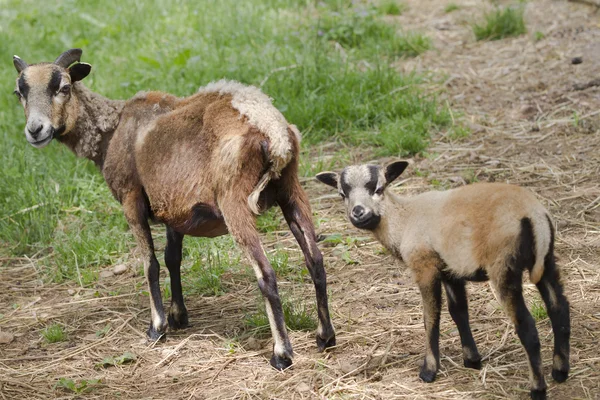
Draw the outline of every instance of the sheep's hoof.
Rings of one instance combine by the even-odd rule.
[[[278,356],[274,354],[273,353],[272,359],[271,357],[270,363],[274,368],[281,371],[291,366],[292,364],[292,359],[284,356]]]
[[[568,370],[564,371],[559,370],[557,369],[553,369],[552,372],[552,376],[555,381],[559,383],[561,383],[567,380],[569,372]]]
[[[421,370],[419,376],[424,382],[429,383],[430,383],[434,381],[436,377],[437,371],[433,370],[433,371],[425,369],[426,368],[421,368]]]
[[[322,338],[318,335],[316,336],[316,340],[319,352],[321,352],[328,348],[332,347],[336,345],[336,340],[335,333],[334,335],[327,339]]]
[[[187,313],[181,313],[176,319],[175,315],[171,314],[168,315],[168,323],[170,328],[174,330],[184,329],[188,327],[189,323],[188,321],[188,317]]]
[[[150,326],[147,331],[146,333],[149,340],[155,342],[155,341],[159,341],[164,342],[166,339],[166,333],[162,333],[158,331],[154,328],[152,324],[150,324]]]
[[[480,370],[482,365],[481,364],[481,359],[470,360],[468,359],[464,359],[463,361],[464,367],[473,369]]]
[[[538,390],[532,390],[530,391],[530,395],[532,400],[546,400],[546,388]]]

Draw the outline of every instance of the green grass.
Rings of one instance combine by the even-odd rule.
[[[71,379],[65,378],[60,378],[55,385],[53,389],[60,389],[64,391],[79,394],[88,393],[101,384],[101,380],[97,379],[83,379],[76,382]]]
[[[518,36],[526,32],[524,17],[524,9],[522,5],[512,7],[498,8],[494,11],[485,15],[485,24],[473,24],[473,30],[477,40],[497,40],[508,37]]]
[[[53,324],[43,329],[41,333],[42,338],[44,339],[46,343],[56,343],[66,341],[68,338],[67,334],[64,329],[61,325],[57,323],[53,323]]]
[[[445,14],[446,13],[450,13],[454,11],[459,10],[460,8],[457,4],[453,3],[449,3],[444,9]]]
[[[101,175],[91,162],[77,158],[56,141],[40,151],[27,144],[23,132],[25,121],[23,111],[12,93],[16,76],[10,57],[16,53],[29,63],[54,60],[62,51],[72,47],[84,48],[83,61],[91,63],[94,69],[84,83],[93,90],[111,98],[127,98],[142,90],[163,90],[182,96],[193,94],[198,87],[216,79],[227,78],[258,86],[268,76],[263,87],[286,117],[302,129],[304,150],[320,142],[339,141],[344,146],[372,146],[381,154],[402,155],[423,150],[428,142],[430,133],[447,129],[451,124],[448,110],[431,96],[423,96],[419,88],[424,79],[420,75],[399,73],[391,64],[396,58],[416,55],[430,47],[429,39],[415,32],[400,32],[400,26],[384,20],[382,12],[349,1],[331,0],[317,3],[297,0],[208,1],[200,3],[182,0],[123,3],[115,0],[98,2],[3,0],[0,15],[0,53],[5,58],[0,68],[0,256],[25,255],[42,259],[40,266],[47,279],[56,282],[73,281],[89,287],[94,284],[101,269],[124,260],[135,245],[118,203],[114,200]],[[184,259],[184,287],[189,293],[218,294],[226,289],[220,279],[240,258],[229,248],[217,250],[207,247],[211,241],[190,242],[186,238],[186,245],[193,244],[190,256]],[[305,157],[301,161],[303,175],[311,175],[334,164],[312,162]],[[266,216],[262,230],[273,230],[277,221]]]
[[[291,301],[281,294],[282,307],[287,328],[293,331],[314,331],[317,326],[314,309],[308,307],[303,303],[296,301]],[[259,300],[259,311],[247,315],[244,320],[245,326],[259,336],[265,336],[270,334],[270,328],[268,318],[265,309],[264,300]]]
[[[401,15],[409,7],[404,3],[402,3],[396,0],[382,0],[378,5],[378,10],[382,13],[386,15],[395,15],[393,16]]]
[[[538,301],[533,302],[530,308],[531,313],[535,321],[540,321],[545,319],[548,318],[547,310],[546,309],[544,305],[541,301],[537,300]]]

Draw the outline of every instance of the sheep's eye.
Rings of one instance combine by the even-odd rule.
[[[12,93],[16,96],[17,96],[18,99],[21,99],[22,96],[20,92],[16,90]]]
[[[345,200],[346,196],[343,192],[341,192],[339,193],[342,199]]]
[[[375,192],[375,194],[380,195],[382,195],[384,191],[384,189],[385,188],[382,187],[378,188]]]
[[[68,94],[70,91],[71,86],[69,85],[65,85],[61,88],[60,88],[59,92],[63,94]]]

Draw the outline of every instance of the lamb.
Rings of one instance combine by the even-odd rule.
[[[479,183],[441,192],[437,191],[424,193],[410,198],[397,196],[386,188],[407,168],[408,162],[398,160],[383,167],[372,165],[347,166],[339,176],[333,172],[322,172],[315,177],[320,181],[337,189],[345,203],[348,218],[355,227],[371,231],[379,241],[397,257],[403,260],[412,272],[422,295],[427,340],[425,358],[419,376],[424,382],[433,382],[439,367],[439,329],[442,283],[445,288],[449,311],[459,331],[465,367],[481,369],[481,358],[470,330],[465,281],[491,281],[527,353],[530,369],[531,399],[546,399],[546,385],[543,374],[540,353],[540,344],[534,320],[526,307],[522,291],[522,274],[527,269],[531,283],[536,284],[546,305],[554,333],[554,351],[552,377],[559,383],[568,378],[570,325],[569,307],[554,257],[554,227],[548,213],[531,192],[519,187],[500,183]]]
[[[87,89],[80,81],[90,73],[91,65],[80,62],[81,49],[71,49],[60,55],[54,62],[29,65],[16,55],[12,61],[18,73],[15,93],[24,107],[26,118],[25,136],[30,144],[40,149],[55,139],[64,144],[78,156],[90,159],[98,166],[115,198],[122,204],[125,217],[142,253],[145,275],[150,294],[151,321],[147,334],[152,341],[164,337],[167,327],[178,329],[188,326],[188,315],[183,299],[180,272],[184,235],[214,237],[230,233],[251,262],[264,298],[274,342],[271,365],[280,370],[292,365],[293,352],[286,329],[275,274],[261,245],[254,215],[278,204],[302,251],[316,291],[319,324],[316,337],[318,348],[322,350],[335,345],[335,334],[329,314],[323,257],[317,246],[308,199],[297,178],[300,137],[297,127],[289,124],[264,93],[254,87],[224,80],[206,86],[190,97],[180,98],[162,92],[143,92],[126,101],[107,99]],[[165,262],[171,278],[172,299],[168,317],[164,313],[159,282],[159,264],[155,255],[149,220],[165,224],[167,232]]]

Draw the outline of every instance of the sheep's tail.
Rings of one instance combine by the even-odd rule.
[[[252,212],[258,215],[261,213],[259,202],[261,192],[264,191],[269,182],[274,179],[278,179],[281,175],[282,171],[290,162],[293,156],[293,140],[300,142],[301,138],[300,132],[295,125],[287,125],[284,132],[282,128],[275,136],[272,131],[268,136],[269,142],[266,157],[269,167],[260,179],[252,192],[248,198],[248,205]],[[291,135],[294,135],[293,139]]]
[[[535,240],[535,262],[530,272],[530,283],[537,284],[543,276],[545,269],[545,263],[546,257],[549,253],[553,253],[554,229],[549,215],[545,212],[538,212],[533,215],[533,228]]]

